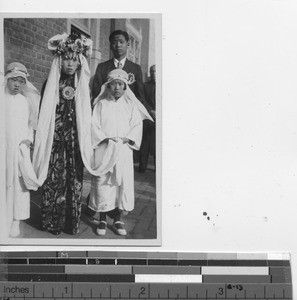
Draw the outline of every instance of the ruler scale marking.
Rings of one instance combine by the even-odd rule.
[[[98,252],[92,253],[90,251],[78,252],[65,252],[48,253],[48,257],[43,259],[41,253],[1,253],[1,264],[0,269],[4,271],[0,283],[2,293],[15,298],[41,297],[45,298],[49,295],[45,292],[47,287],[51,287],[51,296],[64,298],[72,297],[110,299],[180,299],[221,299],[272,299],[292,299],[292,281],[289,256],[285,254],[277,255],[246,255],[224,254],[220,261],[220,254],[202,254],[162,253],[137,253],[137,257],[133,257],[133,253],[125,252],[122,257],[120,252]],[[164,295],[164,287],[157,283],[150,283],[149,274],[163,277],[166,291]],[[146,283],[136,281],[137,276],[144,273],[149,275]],[[193,285],[191,275],[201,275],[203,281]],[[83,289],[80,294],[74,295],[75,286],[80,284]],[[96,284],[99,294],[94,293],[92,282]],[[11,295],[9,291],[14,291],[17,287],[19,293]],[[102,294],[101,290],[109,291],[109,296]],[[116,274],[118,269],[123,271],[121,275]],[[108,289],[104,282],[109,283]],[[14,282],[15,286],[8,285]],[[69,291],[67,288],[70,282]],[[55,289],[51,286],[55,284]]]

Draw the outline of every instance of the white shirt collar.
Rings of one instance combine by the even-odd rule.
[[[124,57],[123,59],[119,61],[119,60],[115,58],[114,59],[114,64],[116,68],[118,67],[118,63],[120,62],[122,65],[122,67],[124,67],[127,57]]]

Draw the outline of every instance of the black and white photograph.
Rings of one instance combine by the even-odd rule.
[[[161,246],[161,240],[161,101],[161,14],[33,14],[1,14],[3,53],[1,68],[2,97],[2,122],[6,127],[1,139],[5,159],[2,173],[5,183],[5,196],[1,195],[2,216],[1,242],[5,244],[40,245],[106,245]]]

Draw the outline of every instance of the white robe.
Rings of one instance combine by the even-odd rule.
[[[139,150],[142,137],[142,119],[138,108],[132,101],[128,100],[123,96],[116,101],[110,98],[100,100],[94,107],[92,119],[92,143],[95,150],[98,146],[105,138],[125,137],[134,142],[133,146],[128,143],[121,145],[120,152],[115,165],[112,171],[97,177],[93,175],[92,179],[89,207],[93,210],[99,212],[106,212],[112,210],[117,207],[122,210],[131,212],[134,208],[134,182],[133,149]],[[111,140],[109,143],[113,143]]]
[[[23,179],[20,174],[19,167],[19,143],[27,139],[33,142],[33,130],[29,128],[28,121],[29,123],[29,109],[27,100],[22,94],[12,95],[7,91],[5,91],[6,124],[6,191],[7,225],[9,229],[13,220],[24,220],[30,218],[30,194],[25,185]]]

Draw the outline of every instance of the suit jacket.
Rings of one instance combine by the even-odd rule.
[[[144,88],[145,104],[146,107],[149,112],[156,109],[156,105],[155,101],[156,97],[156,86],[155,81],[149,81],[144,83]]]
[[[98,96],[101,90],[101,86],[107,81],[107,76],[109,72],[116,68],[114,64],[114,60],[112,59],[111,59],[98,65],[94,76],[92,90],[92,101]],[[143,85],[142,73],[140,65],[137,64],[127,59],[123,68],[123,70],[129,73],[133,73],[135,77],[135,81],[133,84],[129,85],[130,88],[138,99],[143,103],[144,100]]]

